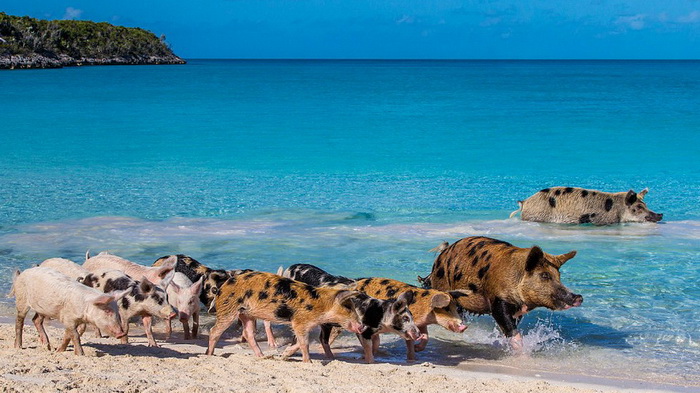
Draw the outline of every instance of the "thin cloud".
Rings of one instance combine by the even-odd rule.
[[[64,20],[71,20],[75,19],[80,18],[83,12],[83,10],[78,9],[71,7],[67,7],[65,11],[65,13],[63,17]]]
[[[616,19],[614,23],[626,29],[627,28],[634,30],[642,30],[645,26],[645,14],[635,14],[637,15],[625,16],[620,16]]]
[[[696,23],[700,22],[700,11],[695,10],[686,15],[682,16],[677,19],[677,23],[688,24]]]

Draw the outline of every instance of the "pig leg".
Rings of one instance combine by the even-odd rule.
[[[377,356],[376,355],[379,349],[380,341],[380,339],[379,334],[376,334],[372,336],[372,349],[373,355]]]
[[[152,325],[152,316],[148,315],[149,316],[143,316],[142,319],[144,327],[148,340],[148,346],[151,347],[159,347],[153,336]]]
[[[331,350],[329,341],[330,337],[333,327],[331,324],[322,324],[320,333],[319,337],[319,341],[320,341],[324,351],[325,357],[328,359],[333,360],[334,356]]]
[[[87,325],[85,322],[78,327],[78,331],[81,336],[83,335],[86,330],[87,326]]]
[[[307,327],[301,328],[297,325],[295,327],[293,323],[292,327],[297,338],[297,346],[301,349],[302,355],[302,361],[306,363],[311,362],[310,358],[309,349],[309,342],[308,337],[309,333]]]
[[[76,355],[84,356],[84,352],[81,344],[80,337],[80,336],[75,326],[69,329],[66,329],[66,333],[70,335],[72,339],[74,346],[74,351]]]
[[[65,330],[63,339],[61,344],[56,350],[57,352],[61,352],[65,351],[67,347],[70,342],[72,337],[71,338],[70,328],[66,328]]]
[[[230,314],[222,315],[224,313],[218,313],[216,319],[214,326],[210,329],[208,347],[206,354],[209,355],[213,355],[216,344],[225,330],[229,327],[238,319],[239,312],[231,312]]]
[[[124,335],[120,340],[121,343],[123,344],[127,344],[128,342],[129,323],[127,318],[124,318],[121,320],[122,324],[122,330],[123,330],[125,334]]]
[[[407,350],[407,361],[411,362],[416,360],[415,351],[415,342],[411,339],[407,339],[406,341],[405,339]]]
[[[18,310],[16,319],[15,334],[16,332],[15,341],[15,345],[14,343],[15,348],[22,349],[22,339],[24,322],[28,309],[27,307],[25,310],[20,310],[19,304],[17,307]]]
[[[243,325],[244,331],[243,335],[254,352],[257,357],[263,357],[264,355],[256,341],[255,336],[256,319],[248,317],[247,315],[241,314],[239,318]]]
[[[518,331],[517,333],[517,326],[520,318],[516,318],[515,315],[518,314],[522,315],[522,308],[510,303],[504,301],[497,297],[492,304],[492,315],[505,336],[510,339],[510,343],[513,350],[518,351],[522,350],[522,337]]]
[[[51,350],[50,342],[44,328],[43,324],[45,317],[37,313],[32,319],[37,330],[39,334],[40,342],[49,350]]]
[[[268,345],[272,348],[277,348],[277,343],[272,330],[271,327],[271,322],[266,320],[263,322],[266,334],[267,340]]]
[[[193,339],[197,339],[198,334],[199,322],[199,313],[198,311],[192,314],[192,337]]]
[[[422,326],[424,327],[419,327],[419,332],[420,330],[421,335],[419,339],[415,344],[414,342],[414,348],[416,352],[419,352],[424,350],[427,345],[429,338],[427,326]]]
[[[191,339],[189,325],[189,319],[182,319],[180,320],[183,326],[184,338],[185,340],[189,340]]]
[[[329,338],[328,342],[330,346],[337,338],[342,332],[342,328],[338,326],[334,326],[330,334],[329,333]]]
[[[360,342],[364,352],[364,356],[365,362],[369,364],[374,363],[373,348],[373,336],[371,339],[367,339],[358,334],[358,338]]]
[[[172,318],[170,318],[167,320],[166,329],[165,340],[169,340],[171,336],[172,332]]]

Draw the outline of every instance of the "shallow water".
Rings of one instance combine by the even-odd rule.
[[[539,245],[552,254],[576,249],[579,254],[562,268],[562,281],[585,299],[582,307],[562,312],[536,310],[524,318],[525,343],[535,368],[569,372],[597,371],[615,377],[667,379],[677,383],[700,384],[700,203],[700,167],[696,164],[700,143],[700,97],[696,94],[700,71],[699,62],[342,62],[193,61],[184,67],[97,67],[0,73],[0,85],[5,93],[0,136],[0,290],[7,292],[12,271],[58,255],[81,262],[87,249],[94,253],[105,250],[147,265],[166,253],[185,253],[212,267],[276,270],[278,266],[305,262],[348,276],[386,276],[411,282],[429,273],[434,256],[427,251],[444,240],[452,242],[464,236],[489,235],[522,246]],[[652,209],[665,214],[662,224],[630,224],[602,227],[527,223],[506,218],[520,200],[542,188],[556,185],[580,186],[609,191],[650,188],[646,200]],[[517,367],[519,360],[509,355],[490,317],[478,317],[463,337],[447,333],[443,339],[463,343],[466,358]],[[12,313],[9,302],[0,311]]]

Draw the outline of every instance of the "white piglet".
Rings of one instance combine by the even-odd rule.
[[[84,323],[93,323],[100,329],[119,339],[125,334],[121,327],[119,315],[116,302],[124,297],[129,291],[114,292],[106,294],[86,286],[59,272],[47,267],[33,267],[22,272],[16,271],[13,277],[13,285],[10,295],[15,295],[17,312],[15,346],[21,349],[23,326],[26,315],[32,308],[36,313],[32,320],[39,334],[41,343],[50,349],[50,344],[42,323],[46,318],[59,320],[66,328],[62,343],[57,350],[64,351],[71,340],[73,341],[75,353],[79,355],[84,355],[77,327]]]
[[[62,258],[51,258],[43,261],[39,266],[53,269],[73,279],[74,280],[82,282],[82,281],[87,274],[89,274],[89,271],[78,264],[70,260]]]
[[[100,254],[90,257],[89,253],[86,253],[86,260],[82,266],[91,272],[108,270],[112,269],[121,271],[137,281],[144,277],[156,285],[161,284],[161,281],[165,280],[169,273],[173,271],[177,262],[177,256],[174,255],[168,258],[161,266],[155,267],[148,267],[140,265],[120,257],[102,251]],[[165,287],[167,283],[163,283],[162,286]]]
[[[200,303],[199,299],[202,287],[203,280],[203,276],[193,284],[187,276],[177,271],[166,288],[168,296],[168,302],[179,311],[179,320],[183,323],[184,337],[185,340],[196,339],[198,334],[199,320]],[[169,320],[166,329],[166,340],[170,337],[172,330],[171,320]],[[192,319],[192,333],[190,336],[189,322],[190,316]]]

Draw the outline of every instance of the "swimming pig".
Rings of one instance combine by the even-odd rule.
[[[374,355],[378,347],[378,342],[374,337],[381,333],[393,333],[397,334],[406,340],[416,341],[420,336],[420,331],[414,320],[408,305],[414,302],[413,297],[413,292],[408,291],[395,298],[384,300],[371,297],[365,294],[354,300],[355,306],[362,322],[368,328],[361,334],[357,334],[363,349],[366,363],[374,362]],[[355,286],[355,281],[346,277],[332,275],[315,266],[307,264],[295,264],[283,271],[281,266],[277,274],[318,287],[329,287],[337,289],[344,289]],[[320,340],[327,358],[334,359],[330,345],[338,334],[338,328],[330,324],[323,324],[321,328]]]
[[[65,326],[65,334],[62,343],[57,350],[64,351],[71,340],[73,341],[75,353],[79,355],[84,355],[77,326],[87,323],[95,324],[99,328],[118,338],[125,335],[120,323],[116,302],[125,297],[129,291],[118,291],[107,294],[88,287],[57,271],[46,267],[33,267],[22,272],[16,271],[13,277],[13,283],[10,295],[16,297],[16,311],[17,309],[15,348],[21,348],[24,320],[29,310],[33,309],[37,314],[32,318],[39,334],[41,343],[50,349],[50,342],[43,326],[44,318],[53,318],[58,320]]]
[[[516,329],[523,314],[537,307],[546,307],[553,310],[563,310],[581,305],[583,297],[572,292],[561,283],[559,269],[567,261],[576,255],[576,250],[560,255],[553,255],[543,252],[540,247],[520,248],[506,242],[486,237],[467,237],[450,245],[446,242],[434,250],[440,252],[435,261],[430,275],[425,279],[418,278],[431,288],[440,290],[468,289],[483,298],[483,303],[473,302],[459,304],[470,312],[481,314],[491,314],[506,337],[511,338],[511,343],[514,349],[521,349],[522,338]]]
[[[521,212],[521,219],[527,221],[577,224],[591,223],[597,225],[607,225],[624,222],[659,222],[663,216],[648,209],[643,199],[649,189],[644,189],[638,194],[631,190],[624,192],[612,193],[569,187],[545,188],[523,201],[518,201],[519,209],[510,214],[510,218]]]
[[[216,344],[223,332],[239,317],[243,323],[245,338],[258,357],[264,356],[254,337],[254,318],[272,321],[277,323],[290,324],[298,342],[285,350],[284,356],[289,357],[301,347],[304,362],[310,362],[308,336],[311,329],[325,323],[334,323],[356,333],[361,333],[365,330],[355,309],[355,300],[362,296],[359,292],[315,287],[270,273],[258,272],[247,272],[229,278],[221,287],[216,299],[216,321],[210,332],[207,354],[212,356]]]

